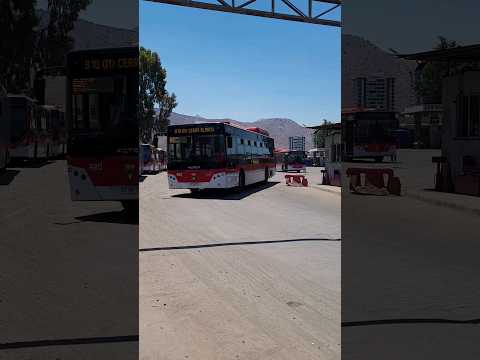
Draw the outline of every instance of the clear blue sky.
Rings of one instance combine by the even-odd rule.
[[[179,105],[174,111],[189,115],[198,115],[209,118],[230,118],[242,121],[254,121],[260,118],[282,117],[291,119],[301,124],[312,125],[319,124],[323,118],[333,121],[340,120],[340,47],[340,29],[338,28],[218,12],[140,1],[140,44],[157,52],[160,56],[162,64],[167,70],[167,89],[177,95]]]

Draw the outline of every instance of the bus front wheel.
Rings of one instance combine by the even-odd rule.
[[[269,169],[267,168],[265,168],[265,173],[264,182],[265,184],[268,183],[269,175]]]

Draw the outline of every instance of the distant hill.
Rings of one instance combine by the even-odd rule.
[[[209,122],[228,121],[231,123],[244,128],[249,127],[259,127],[268,131],[271,137],[273,137],[275,141],[275,147],[283,147],[288,148],[289,144],[288,138],[291,136],[305,136],[306,150],[313,148],[313,140],[312,138],[313,130],[305,128],[294,121],[290,119],[280,118],[260,119],[253,122],[243,122],[231,119],[209,119],[198,116],[190,116],[176,113],[172,113],[170,117],[170,123],[173,125],[177,125],[202,122]]]
[[[83,19],[78,19],[71,34],[74,40],[74,50],[82,50],[100,48],[134,46],[138,45],[138,28],[132,29],[127,29],[117,28],[109,26],[97,24]],[[48,22],[48,11],[41,9],[37,9],[37,14],[39,18],[39,26],[44,27]]]
[[[385,77],[396,77],[396,99],[397,111],[403,111],[406,107],[415,103],[415,96],[412,85],[413,76],[416,65],[414,62],[400,59],[394,55],[383,50],[367,40],[357,36],[346,34],[342,34],[342,107],[351,107],[355,106],[355,95],[353,85],[353,79],[360,77],[378,76]]]

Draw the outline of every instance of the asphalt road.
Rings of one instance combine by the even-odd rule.
[[[314,187],[300,188],[287,187],[279,173],[268,185],[252,186],[242,193],[209,193],[192,197],[188,191],[168,189],[165,173],[146,177],[140,188],[140,359],[149,359],[340,359],[340,196],[320,190]],[[309,177],[315,178],[319,175],[311,173]]]
[[[120,205],[114,202],[71,202],[68,185],[65,161],[57,161],[36,167],[23,167],[13,168],[0,175],[0,255],[0,359],[136,359],[137,343],[129,337],[138,334],[138,223],[124,214]],[[4,350],[4,343],[18,345],[16,349]],[[71,340],[77,340],[78,344],[72,345]],[[119,341],[110,344],[106,340]]]
[[[345,187],[342,194],[342,254],[342,359],[472,359],[480,359],[480,347],[478,343],[480,316],[480,299],[478,255],[480,249],[478,231],[479,217],[472,212],[461,211],[414,199],[408,196],[412,192],[427,192],[433,199],[437,194],[427,190],[432,188],[435,167],[430,158],[439,151],[431,150],[401,150],[398,157],[398,163],[392,164],[370,165],[378,167],[392,167],[406,189],[404,196],[364,196],[351,194]],[[451,198],[458,202],[473,201],[473,197],[451,194]],[[358,163],[352,163],[345,166],[366,166]]]

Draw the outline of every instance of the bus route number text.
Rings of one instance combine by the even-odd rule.
[[[111,59],[108,58],[104,59],[84,59],[84,70],[88,71],[93,70],[99,71],[106,70],[129,69],[138,68],[138,58],[127,58]]]

